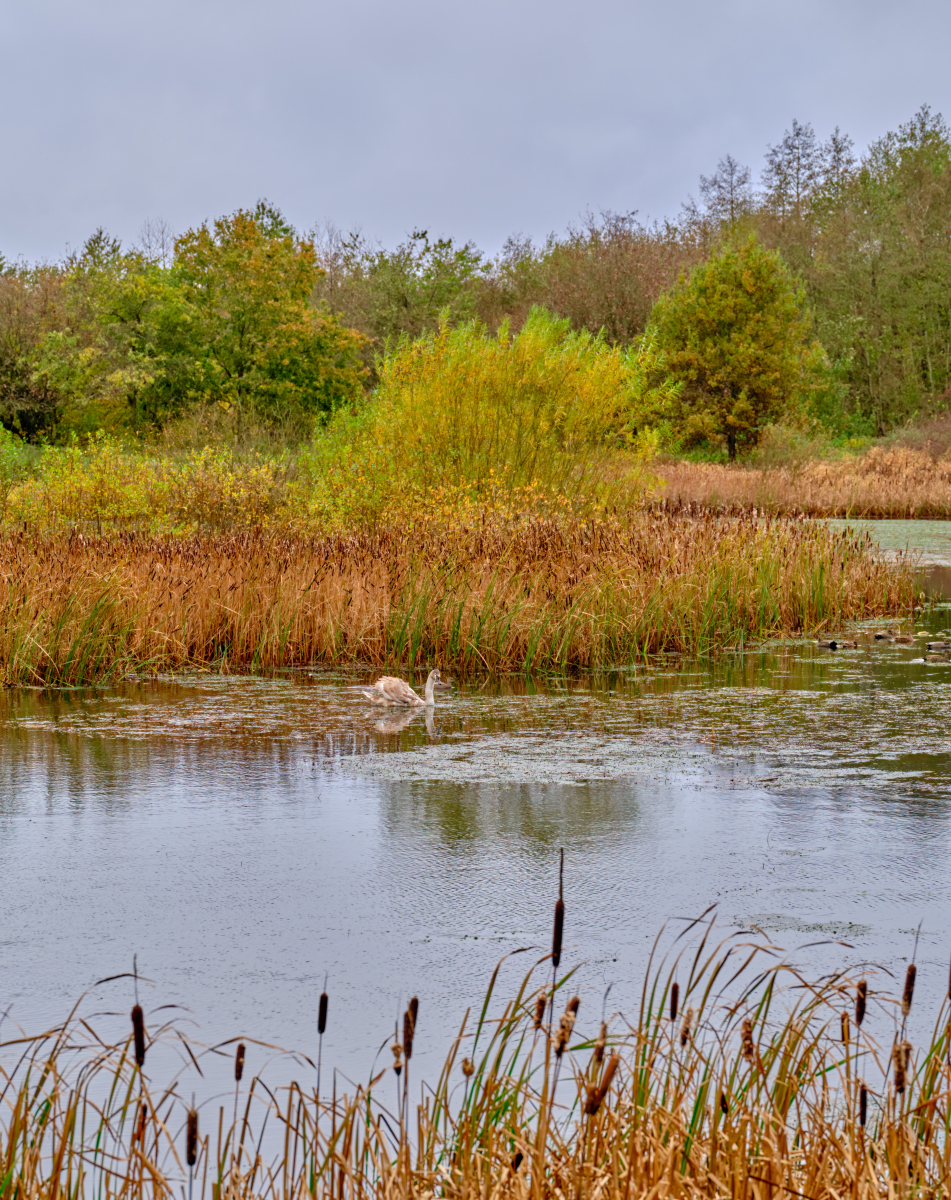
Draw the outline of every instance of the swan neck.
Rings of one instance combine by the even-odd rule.
[[[425,704],[430,707],[434,706],[434,681],[431,677],[427,679],[425,690]]]

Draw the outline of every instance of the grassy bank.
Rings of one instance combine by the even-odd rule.
[[[356,663],[409,669],[438,665],[459,672],[580,668],[632,662],[660,652],[705,653],[778,633],[832,627],[851,619],[910,610],[916,600],[913,571],[886,563],[865,540],[804,522],[637,511],[626,518],[528,517],[456,509],[415,523],[308,538],[264,532],[184,537],[28,533],[0,535],[0,672],[5,683],[76,684],[142,667],[167,670],[213,665],[254,670],[288,665]]]
[[[951,518],[951,457],[934,458],[926,451],[905,447],[873,447],[863,455],[769,467],[734,466],[676,461],[655,468],[662,481],[658,492],[674,503],[690,503],[731,510],[756,510],[777,514],[802,514],[819,517],[913,518]]]
[[[77,1018],[38,1037],[9,1038],[1,1045],[0,1186],[8,1197],[174,1197],[361,1198],[509,1196],[523,1198],[709,1197],[759,1200],[786,1195],[822,1200],[940,1196],[951,1186],[948,1085],[951,1012],[943,1000],[929,1041],[915,1047],[907,1037],[907,1017],[915,1002],[913,967],[899,999],[880,990],[875,969],[810,980],[763,940],[746,932],[717,943],[711,927],[702,925],[649,968],[638,1013],[588,1015],[564,977],[552,1000],[549,957],[527,972],[514,998],[503,1006],[493,994],[498,968],[478,1017],[467,1016],[438,1079],[420,1089],[411,1055],[426,1035],[427,996],[410,1002],[389,1061],[368,1084],[346,1088],[340,1078],[320,1092],[313,1061],[296,1058],[297,1082],[272,1090],[256,1071],[267,1052],[253,1043],[202,1048],[169,1024],[166,1013],[133,1011],[133,1031],[117,1045]],[[194,1093],[209,1090],[199,1072],[213,1054],[235,1055],[234,1088],[194,1109]],[[181,1070],[164,1086],[153,1075],[160,1046],[173,1046]]]

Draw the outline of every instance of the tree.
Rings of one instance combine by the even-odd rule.
[[[265,421],[278,421],[294,413],[325,414],[358,395],[363,372],[359,362],[360,335],[343,327],[326,306],[310,303],[320,273],[312,242],[297,239],[276,210],[261,201],[254,213],[243,210],[187,233],[177,240],[173,278],[181,289],[181,306],[158,343],[160,353],[190,359],[178,386],[184,386],[190,398],[235,409],[239,423],[252,414]]]
[[[666,368],[673,380],[683,385],[666,414],[684,444],[723,439],[732,461],[740,448],[755,444],[763,427],[795,412],[807,394],[825,384],[826,376],[825,354],[813,337],[802,290],[777,254],[764,249],[752,235],[745,243],[727,245],[694,270],[688,278],[682,275],[675,288],[659,300],[652,315],[657,350],[666,354]]]
[[[716,172],[711,177],[700,175],[700,192],[708,217],[718,222],[733,225],[752,210],[753,198],[750,168],[739,163],[728,154],[719,160]]]
[[[763,181],[766,202],[782,219],[791,214],[801,215],[808,198],[822,177],[825,156],[823,147],[819,144],[811,124],[802,125],[793,118],[792,129],[786,131],[779,145],[769,147]]]

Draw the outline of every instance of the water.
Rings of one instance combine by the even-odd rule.
[[[664,920],[677,924],[715,903],[723,928],[756,925],[814,970],[871,960],[900,976],[921,926],[915,1019],[928,1028],[931,1003],[945,986],[951,937],[951,666],[924,662],[920,647],[868,642],[860,650],[832,653],[805,642],[778,643],[715,661],[667,663],[576,680],[471,682],[439,702],[433,717],[373,713],[342,674],[301,671],[266,680],[199,675],[107,690],[9,692],[0,697],[0,964],[6,1020],[35,1031],[61,1018],[85,988],[85,1011],[116,1011],[124,1029],[132,996],[130,980],[96,981],[129,970],[137,953],[145,1007],[179,1004],[206,1043],[239,1034],[314,1053],[316,999],[326,980],[332,1001],[323,1061],[364,1079],[410,994],[420,996],[420,1025],[413,1061],[433,1073],[469,1005],[477,1005],[498,958],[523,946],[537,949],[507,961],[501,979],[504,992],[548,946],[559,847],[566,847],[566,965],[580,964],[581,1030],[596,1026],[608,984],[611,1009],[635,1007],[649,947]],[[876,536],[930,548],[932,566],[951,561],[951,523],[872,523]],[[951,611],[937,607],[917,626],[938,632],[951,626]],[[248,1068],[257,1071],[266,1051],[252,1046]]]

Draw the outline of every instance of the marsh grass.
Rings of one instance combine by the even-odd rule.
[[[409,524],[313,538],[262,532],[182,538],[121,534],[0,535],[0,670],[6,684],[78,684],[140,668],[170,670],[216,664],[252,671],[295,665],[357,663],[420,669],[436,663],[462,673],[584,668],[635,662],[660,653],[704,654],[779,633],[820,628],[863,617],[909,611],[917,597],[912,567],[886,563],[867,539],[800,521],[720,518],[710,513],[638,512],[625,519],[487,517],[476,510],[464,521],[431,517]]]
[[[795,462],[790,465],[759,468],[725,466],[705,463],[669,462],[654,468],[661,481],[656,492],[672,504],[695,504],[732,511],[757,510],[774,514],[803,514],[816,517],[917,518],[951,518],[951,458],[948,454],[936,459],[926,451],[905,446],[875,447],[860,456]]]
[[[900,1000],[874,988],[862,1027],[850,1025],[857,981],[842,971],[811,980],[762,935],[745,931],[724,938],[703,918],[677,939],[659,938],[647,970],[638,1013],[608,1018],[597,1041],[580,1031],[576,996],[553,1034],[533,1016],[550,978],[550,956],[532,965],[507,1003],[497,999],[502,961],[473,1020],[468,1012],[437,1079],[420,1088],[419,1102],[390,1104],[392,1067],[345,1091],[339,1076],[330,1101],[296,1081],[271,1089],[261,1074],[253,1075],[232,1117],[231,1092],[206,1099],[196,1123],[190,1095],[211,1055],[231,1055],[231,1042],[209,1048],[187,1040],[180,1028],[149,1015],[149,1063],[161,1046],[176,1047],[182,1069],[163,1086],[135,1062],[131,1037],[117,1044],[103,1037],[76,1011],[61,1027],[0,1043],[0,1189],[5,1197],[179,1197],[187,1182],[200,1198],[423,1197],[740,1197],[760,1200],[787,1194],[815,1199],[940,1196],[951,1186],[950,1005],[943,999],[928,1043],[916,1047],[903,1039]],[[690,1014],[680,1022],[668,1014],[675,983]],[[249,1041],[249,1057],[265,1058],[261,1045]],[[294,1060],[313,1077],[309,1058]],[[572,973],[558,985],[564,998]]]

